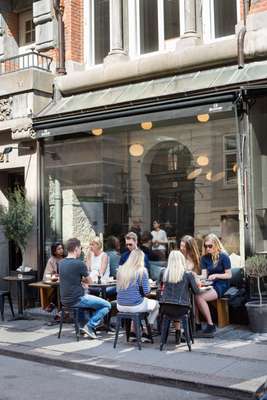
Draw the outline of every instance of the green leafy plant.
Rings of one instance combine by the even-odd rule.
[[[260,285],[260,279],[266,276],[267,276],[267,257],[264,255],[254,255],[256,256],[249,257],[246,259],[245,266],[245,271],[247,276],[258,279],[257,280],[257,286],[259,294],[260,300],[260,305],[262,305],[262,295]]]
[[[22,266],[24,266],[24,257],[29,235],[33,227],[33,221],[32,210],[30,202],[26,199],[25,192],[22,188],[17,187],[14,191],[8,193],[8,207],[0,206],[0,224],[3,226],[5,235],[8,240],[13,240],[20,249],[22,254]]]

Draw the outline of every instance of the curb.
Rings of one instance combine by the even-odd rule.
[[[172,387],[217,396],[237,400],[253,400],[253,394],[251,391],[210,384],[177,377],[164,377],[154,373],[138,372],[120,368],[98,365],[91,363],[82,363],[78,361],[73,361],[65,359],[59,359],[52,356],[48,356],[34,353],[27,353],[24,351],[12,350],[0,347],[0,355],[21,359],[28,361],[37,362],[43,364],[52,365],[58,367],[70,369],[117,378],[140,382]]]

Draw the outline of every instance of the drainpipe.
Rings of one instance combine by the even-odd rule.
[[[66,74],[65,61],[65,54],[64,33],[64,24],[63,19],[64,9],[63,5],[60,4],[60,0],[54,0],[54,7],[55,13],[58,23],[58,48],[59,54],[57,59],[57,63],[56,72],[61,75]]]
[[[243,26],[238,33],[237,45],[238,59],[238,67],[239,69],[243,69],[244,67],[244,43],[245,35],[247,31],[246,22],[247,15],[250,7],[251,0],[243,0]]]

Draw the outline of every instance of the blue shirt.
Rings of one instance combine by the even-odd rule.
[[[119,265],[123,265],[127,260],[129,258],[130,252],[128,249],[124,252],[123,252],[120,258]],[[144,260],[145,266],[149,271],[149,260],[147,254],[144,253]]]
[[[147,271],[146,273],[146,270],[142,277],[142,280],[138,279],[137,278],[135,282],[130,283],[130,285],[126,288],[128,289],[118,289],[117,287],[117,303],[122,306],[133,306],[141,304],[143,301],[143,297],[140,292],[139,287],[140,285],[143,289],[144,295],[146,295],[150,292],[150,288]]]
[[[211,255],[208,254],[201,257],[200,263],[202,271],[203,270],[207,270],[207,276],[209,276],[215,274],[224,274],[226,270],[232,269],[231,268],[231,262],[229,256],[225,253],[220,251],[219,258],[216,264],[214,265]],[[229,287],[229,279],[215,279],[217,280],[213,281],[213,286],[217,293],[218,293],[218,297],[222,297]]]

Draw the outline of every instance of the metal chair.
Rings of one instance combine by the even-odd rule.
[[[150,325],[149,325],[147,317],[149,315],[146,313],[134,313],[119,312],[117,315],[116,326],[116,330],[113,347],[116,348],[119,332],[123,322],[125,322],[125,327],[127,342],[129,342],[130,332],[131,321],[133,321],[135,328],[137,340],[137,344],[140,351],[141,349],[141,333],[142,321],[144,320],[146,325],[149,338],[152,344],[153,342],[152,333]]]
[[[187,312],[182,314],[179,311],[180,306],[178,305],[170,305],[173,309],[173,310],[171,314],[164,312],[161,315],[161,334],[160,347],[160,351],[162,351],[164,346],[167,342],[169,331],[171,321],[178,320],[183,321],[185,338],[189,351],[191,351],[191,343],[193,344],[194,342],[192,330],[192,327],[190,315],[190,309],[189,306]],[[176,313],[177,317],[175,315]]]
[[[0,291],[0,303],[1,317],[3,322],[4,320],[4,310],[5,298],[7,298],[10,306],[11,312],[14,319],[15,316],[10,292],[8,291]]]
[[[80,337],[80,333],[79,316],[79,310],[81,309],[80,307],[70,306],[61,306],[61,313],[60,317],[59,326],[58,338],[62,337],[61,336],[62,329],[66,312],[72,312],[73,314],[73,319],[75,328],[75,332],[77,341],[79,341]]]

